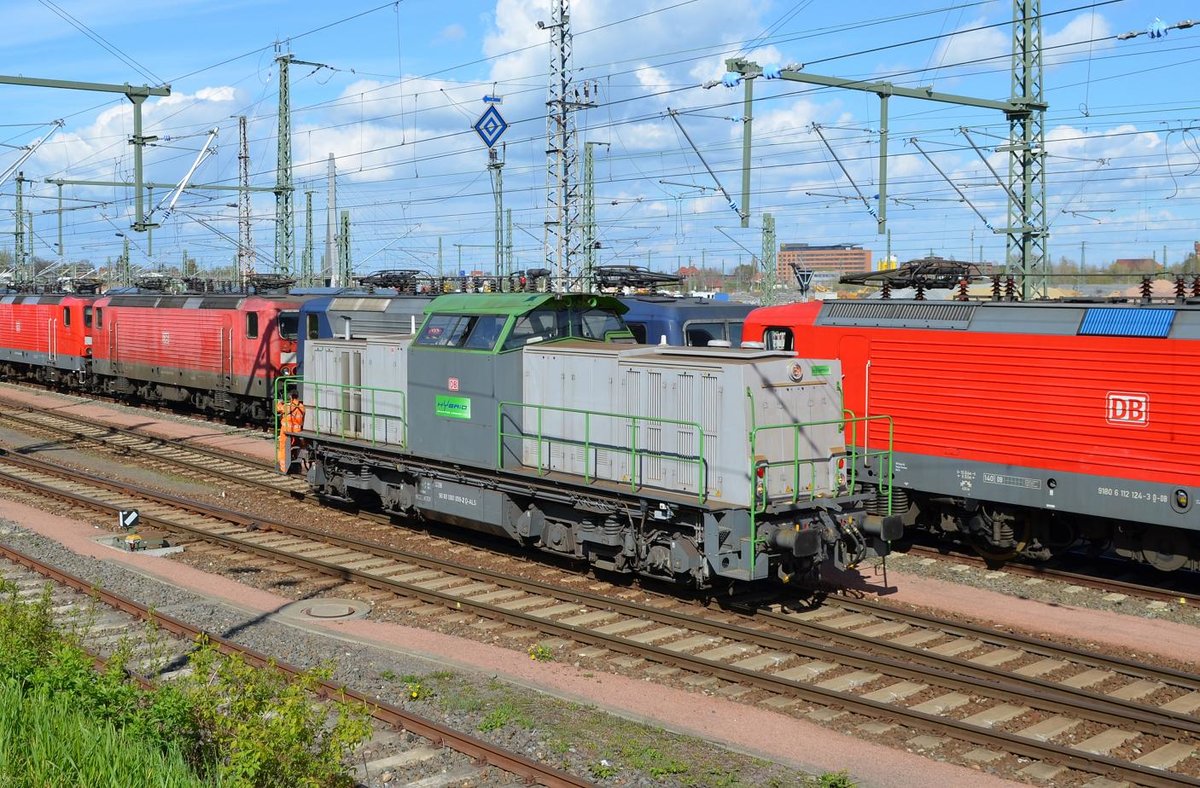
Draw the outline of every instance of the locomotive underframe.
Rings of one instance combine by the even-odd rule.
[[[906,522],[942,536],[956,537],[998,561],[1019,556],[1042,561],[1084,542],[1096,550],[1110,548],[1123,558],[1148,564],[1160,570],[1200,569],[1200,536],[1192,497],[1197,491],[1177,485],[1067,473],[1051,470],[897,453],[893,510],[905,516]],[[1177,505],[1181,491],[1188,505]]]
[[[750,553],[751,521],[746,509],[688,503],[685,496],[616,490],[617,485],[585,485],[565,475],[555,474],[540,477],[530,474],[474,469],[407,454],[399,455],[316,436],[307,436],[308,480],[321,497],[454,525],[510,539],[521,545],[586,562],[599,569],[646,576],[705,589],[717,579],[753,580],[775,575],[785,580],[814,576],[821,563],[828,561],[843,569],[861,560],[863,554],[886,555],[894,531],[867,533],[861,496],[819,500],[803,506],[778,507],[757,517],[757,538],[753,562]]]

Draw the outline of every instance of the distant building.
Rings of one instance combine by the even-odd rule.
[[[856,244],[811,245],[804,243],[782,243],[777,256],[777,277],[780,282],[794,283],[792,264],[812,270],[818,274],[837,275],[845,273],[855,273],[873,270],[872,263],[872,252]]]

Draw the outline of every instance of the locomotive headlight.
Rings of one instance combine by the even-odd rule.
[[[1187,491],[1183,489],[1179,489],[1175,491],[1174,498],[1175,507],[1180,510],[1185,510],[1189,507],[1190,501]]]

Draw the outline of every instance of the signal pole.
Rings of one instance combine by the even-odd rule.
[[[495,246],[494,257],[494,269],[497,275],[504,275],[504,268],[503,249],[504,241],[503,222],[504,202],[502,173],[505,161],[503,157],[498,156],[495,147],[488,148],[489,159],[488,168],[492,175],[495,206],[494,229]]]

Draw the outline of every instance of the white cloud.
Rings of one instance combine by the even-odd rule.
[[[1079,15],[1070,19],[1062,29],[1045,34],[1043,41],[1043,64],[1049,66],[1080,58],[1113,47],[1111,39],[1112,30],[1107,18],[1093,10],[1089,13]]]
[[[460,24],[455,23],[447,26],[442,29],[435,40],[439,42],[450,42],[459,41],[465,38],[466,34],[466,29]]]
[[[930,61],[930,67],[937,69],[953,66],[960,63],[971,63],[991,58],[1003,58],[1011,55],[1011,35],[1007,27],[988,26],[989,20],[982,18],[977,18],[961,26],[959,31],[940,43]]]

